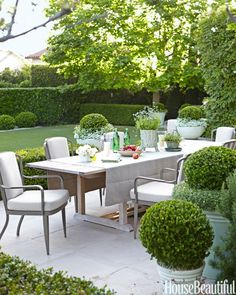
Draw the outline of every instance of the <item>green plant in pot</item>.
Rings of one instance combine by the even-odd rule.
[[[214,230],[214,234],[215,236],[212,249],[210,250],[211,254],[207,258],[203,275],[208,278],[214,280],[216,279],[219,272],[210,265],[210,261],[214,259],[214,247],[222,245],[223,239],[227,233],[229,221],[220,213],[219,206],[221,198],[221,188],[225,180],[236,167],[236,151],[220,146],[212,146],[199,150],[188,157],[184,164],[184,170],[185,182],[176,185],[173,192],[173,199],[180,199],[190,201],[194,203],[204,210]]]
[[[153,108],[147,107],[144,108],[144,109],[134,114],[134,116],[135,124],[136,128],[140,130],[141,144],[141,145],[143,149],[148,148],[157,148],[157,131],[160,125],[160,120],[157,115]]]
[[[179,148],[179,143],[181,142],[182,138],[178,133],[174,132],[172,133],[167,133],[165,134],[163,139],[166,143],[168,149],[175,149]]]
[[[188,106],[179,110],[178,115],[176,126],[177,126],[177,130],[183,138],[188,139],[196,139],[200,137],[203,133],[204,132],[207,125],[206,119],[204,117],[204,112],[201,106]]]
[[[158,117],[160,121],[160,126],[163,126],[164,124],[165,116],[167,112],[168,111],[166,107],[163,103],[159,102],[154,102],[153,104],[153,108],[155,112],[156,112]]]
[[[146,212],[141,219],[140,230],[140,238],[143,245],[147,250],[151,257],[156,259],[158,265],[158,269],[161,281],[167,284],[187,284],[192,285],[194,281],[200,278],[203,268],[205,258],[208,254],[208,249],[211,247],[213,238],[213,231],[203,211],[196,205],[190,202],[182,200],[170,200],[166,201],[162,201],[148,208]],[[168,287],[164,285],[164,294]],[[168,286],[169,291],[171,286]],[[168,294],[172,294],[170,291]]]

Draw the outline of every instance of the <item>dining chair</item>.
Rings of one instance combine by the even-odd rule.
[[[10,215],[21,215],[17,228],[17,236],[19,236],[22,223],[25,215],[35,215],[43,217],[43,225],[45,242],[47,255],[49,255],[49,216],[61,211],[64,234],[66,238],[66,226],[65,207],[67,204],[69,197],[68,191],[63,188],[63,181],[61,177],[53,175],[47,176],[23,176],[22,162],[20,158],[18,163],[16,155],[14,152],[2,152],[0,155],[0,187],[6,215],[6,220],[0,235],[0,239],[1,239],[8,225]],[[24,178],[34,179],[39,178],[57,178],[60,182],[60,189],[54,190],[44,190],[42,186],[38,185],[24,185]]]
[[[236,150],[236,139],[231,139],[233,140],[225,141],[223,144],[223,146],[231,149]]]
[[[173,133],[177,131],[176,122],[177,124],[177,119],[170,119],[168,120],[167,121],[167,132],[169,133]]]
[[[235,128],[233,127],[219,127],[217,128],[212,130],[211,135],[211,140],[217,142],[224,142],[228,140],[233,139],[235,135]]]
[[[162,169],[160,175],[160,179],[142,176],[135,178],[134,184],[134,188],[130,192],[130,197],[132,201],[133,199],[134,205],[134,239],[136,239],[137,232],[138,218],[138,209],[139,205],[147,205],[149,206],[153,204],[164,200],[168,200],[172,198],[172,193],[175,185],[179,183],[183,180],[183,165],[189,154],[178,159],[176,169],[166,168]],[[164,174],[169,171],[173,171],[175,175],[173,180],[164,180]],[[143,184],[138,185],[139,180],[144,181],[150,181]]]
[[[52,137],[50,138],[46,138],[44,141],[44,148],[47,161],[48,160],[59,158],[69,157],[71,154],[72,156],[75,154],[73,146],[73,144],[70,140],[65,137]],[[78,211],[78,198],[75,194],[74,198],[75,204],[75,208],[76,214]],[[102,207],[102,190],[100,189],[99,188],[100,204]],[[70,146],[71,148],[68,147]]]

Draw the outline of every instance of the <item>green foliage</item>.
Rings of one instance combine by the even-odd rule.
[[[167,112],[167,108],[166,107],[163,103],[157,102],[156,101],[153,105],[153,109],[158,112]]]
[[[160,121],[159,118],[142,117],[137,120],[136,121],[136,128],[142,130],[157,130],[160,125]]]
[[[162,201],[148,208],[141,220],[140,231],[140,238],[143,245],[151,256],[155,258],[159,264],[172,269],[185,270],[195,269],[202,266],[204,259],[208,254],[208,250],[212,244],[213,236],[213,231],[206,216],[198,206],[186,201],[180,200],[172,200],[168,201]]]
[[[174,142],[178,144],[181,142],[182,138],[180,135],[181,134],[175,133],[166,133],[164,136],[163,140],[167,142]]]
[[[85,115],[87,114],[96,112],[101,114],[104,115],[111,124],[118,125],[130,126],[134,125],[134,123],[133,114],[143,108],[143,106],[141,105],[136,105],[114,104],[102,104],[84,103],[86,104],[82,104],[80,109],[79,116],[81,118]]]
[[[178,115],[178,117],[182,119],[193,120],[198,120],[204,117],[204,114],[202,110],[199,106],[187,106],[185,107],[180,109]]]
[[[194,37],[199,17],[206,7],[206,0],[197,1],[193,0],[187,2],[183,0],[166,1],[158,1],[155,6],[150,6],[139,0],[128,1],[124,0],[105,1],[101,0],[89,0],[85,2],[80,2],[75,11],[67,17],[60,20],[56,25],[59,33],[52,36],[49,40],[49,50],[45,60],[57,68],[67,77],[78,77],[78,87],[86,92],[96,89],[119,89],[123,88],[135,91],[145,88],[153,92],[159,89],[166,89],[172,85],[178,83],[184,88],[202,87],[202,80],[198,65],[197,52],[194,48]],[[55,9],[58,1],[50,1],[50,9]]]
[[[218,278],[218,280],[225,280],[227,279],[229,283],[234,281],[235,283],[236,277],[236,267],[235,269],[236,261],[236,242],[235,244],[236,236],[236,171],[226,179],[226,186],[222,190],[221,203],[219,207],[220,210],[223,215],[230,220],[230,224],[228,230],[227,236],[221,246],[215,248],[215,252],[216,258],[212,264],[216,268],[220,271]]]
[[[6,130],[13,129],[15,126],[15,120],[12,116],[8,115],[4,115],[6,114],[0,116],[0,130]]]
[[[37,117],[34,113],[30,112],[22,112],[15,117],[16,125],[21,128],[24,127],[32,127],[36,126],[37,122]]]
[[[192,188],[201,189],[207,189],[212,190],[216,189],[220,190],[223,183],[231,172],[236,168],[236,151],[231,149],[219,146],[210,146],[202,149],[196,152],[189,156],[184,165],[185,180],[188,185]]]
[[[202,72],[205,79],[205,89],[209,97],[206,106],[206,116],[210,125],[210,128],[213,129],[222,126],[232,126],[236,125],[236,65],[235,61],[236,57],[236,26],[232,26],[230,21],[226,14],[225,5],[218,9],[214,9],[214,11],[201,22],[200,27],[198,41],[198,45],[201,55]]]
[[[97,113],[90,113],[92,114],[85,115],[85,116],[81,118],[80,123],[80,127],[84,129],[89,129],[92,131],[94,131],[102,129],[102,127],[104,127],[108,124],[109,124],[108,120],[101,114]]]
[[[105,287],[101,288],[95,287],[91,281],[87,281],[73,276],[68,276],[67,273],[62,271],[54,272],[52,268],[37,270],[36,266],[15,256],[13,257],[2,252],[0,252],[0,266],[1,270],[0,275],[0,291],[1,295],[10,295],[17,294],[32,295],[41,294],[80,295],[111,295],[115,293]]]
[[[37,148],[27,149],[17,150],[16,153],[18,155],[22,158],[23,168],[23,174],[26,176],[41,175],[45,175],[45,171],[44,171],[37,169],[26,167],[26,164],[32,162],[36,162],[46,160],[45,153],[43,147],[39,147],[41,148]],[[27,179],[27,177],[24,181],[25,185],[36,184],[41,185],[45,188],[47,188],[47,179]]]
[[[172,196],[175,199],[177,199],[189,201],[197,205],[202,209],[205,211],[219,211],[218,208],[221,198],[221,192],[220,190],[216,190],[200,189],[192,188],[185,182],[181,182],[183,183],[177,184],[174,188],[174,190]]]
[[[185,103],[181,105],[179,109],[180,110],[181,110],[186,107],[189,106],[193,106],[189,103]]]
[[[30,73],[29,67],[25,67],[21,70],[12,70],[8,68],[6,68],[2,71],[0,73],[0,88],[9,87],[24,87],[25,84],[31,86],[31,82]]]

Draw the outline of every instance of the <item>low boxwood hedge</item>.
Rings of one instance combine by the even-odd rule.
[[[143,105],[137,105],[115,104],[102,104],[86,103],[81,105],[80,110],[80,118],[81,118],[86,115],[92,113],[99,113],[105,116],[109,122],[109,123],[122,126],[123,125],[129,126],[133,126],[135,123],[134,124],[133,114],[137,112],[142,109],[143,109]]]
[[[14,128],[15,126],[15,120],[12,116],[5,114],[4,114],[0,116],[0,130],[9,130]]]
[[[30,112],[21,112],[15,117],[16,125],[20,128],[28,127],[32,127],[36,126],[37,122],[37,117],[34,113]]]
[[[109,290],[105,287],[101,288],[94,286],[92,282],[84,280],[74,276],[68,276],[67,273],[62,271],[54,272],[52,268],[49,268],[41,270],[37,270],[36,266],[32,265],[30,262],[21,260],[20,258],[16,256],[12,257],[0,251],[0,294],[3,295],[50,295],[89,295],[111,295],[116,293]]]

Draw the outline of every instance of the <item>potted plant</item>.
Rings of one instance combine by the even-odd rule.
[[[102,145],[102,141],[101,139],[103,135],[103,134],[108,132],[113,131],[113,127],[104,116],[98,113],[93,113],[86,115],[80,120],[80,124],[74,128],[74,137],[76,140],[78,144],[87,144],[96,146],[100,150]]]
[[[201,107],[197,106],[188,106],[179,110],[178,116],[176,124],[178,133],[184,138],[187,139],[196,139],[200,137],[203,133],[204,132],[207,125],[206,119],[204,119],[204,113]]]
[[[218,271],[211,266],[209,262],[215,259],[213,248],[222,244],[224,240],[222,240],[226,235],[228,228],[229,221],[223,216],[219,210],[219,206],[221,197],[221,189],[222,185],[231,172],[236,168],[236,151],[220,146],[212,146],[199,150],[188,157],[184,164],[184,170],[185,182],[176,185],[173,192],[173,199],[183,199],[194,203],[204,210],[213,228],[215,237],[213,243],[212,249],[210,251],[210,256],[206,259],[206,263],[203,275],[208,278],[213,280],[217,279]]]
[[[163,126],[164,124],[165,116],[168,110],[167,110],[166,106],[162,103],[158,102],[154,102],[153,104],[153,108],[155,112],[156,112],[158,117],[160,121],[160,126]]]
[[[170,284],[178,284],[180,287],[184,285],[193,285],[196,280],[200,279],[204,265],[204,260],[208,253],[208,249],[212,246],[213,232],[208,220],[202,210],[196,205],[184,200],[169,200],[157,203],[148,209],[141,219],[140,230],[140,238],[143,245],[147,250],[151,257],[156,259],[158,265],[158,269],[161,281],[164,285],[164,294],[172,295]],[[176,293],[176,287],[174,294],[184,294],[182,293]]]
[[[76,151],[77,155],[78,153],[79,158],[79,162],[90,162],[94,156],[95,156],[98,151],[97,148],[93,148],[89,145],[82,145],[81,147],[80,145]]]
[[[135,124],[136,128],[140,130],[141,144],[141,145],[143,149],[148,148],[157,148],[157,131],[160,125],[160,121],[156,113],[153,108],[147,107],[144,108],[144,109],[134,114],[134,116]]]
[[[167,133],[165,134],[163,139],[166,143],[168,149],[178,149],[179,147],[179,143],[180,143],[182,139],[180,135],[181,134],[179,134],[175,132],[171,133]]]

